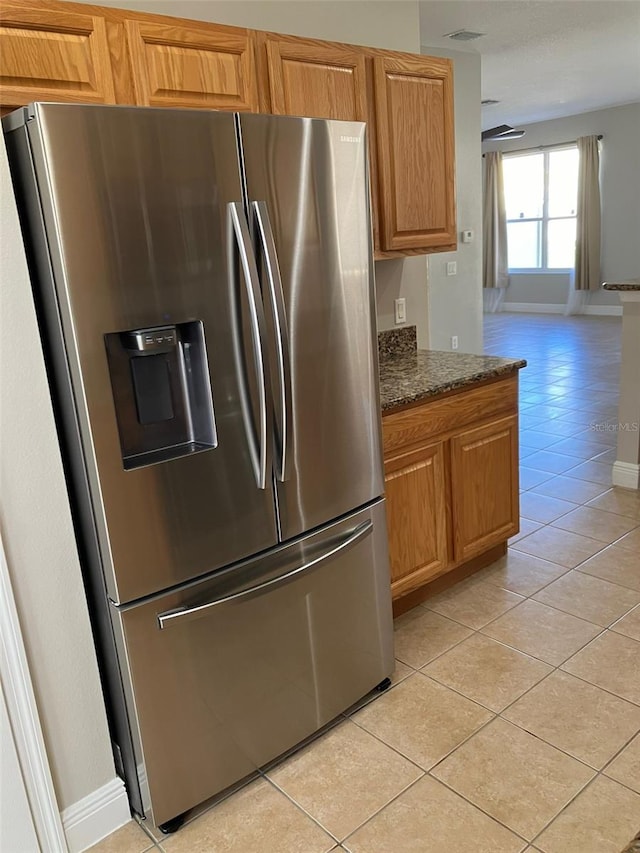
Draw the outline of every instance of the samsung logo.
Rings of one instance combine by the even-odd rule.
[[[343,142],[356,143],[360,141],[360,137],[354,136],[340,135],[340,141]]]

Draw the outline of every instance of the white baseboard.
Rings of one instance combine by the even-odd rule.
[[[530,303],[504,302],[501,308],[503,312],[529,313],[562,314],[564,311],[564,304],[556,303]]]
[[[587,315],[604,316],[622,316],[622,305],[618,304],[619,305],[590,305],[586,306],[583,313]]]
[[[67,808],[62,813],[62,822],[70,853],[80,853],[98,842],[128,822],[131,818],[129,805],[123,781],[117,777],[103,786]]]
[[[0,681],[2,686],[0,692],[5,701],[13,741],[31,816],[39,845],[39,849],[59,853],[66,850],[65,839],[35,698],[10,578],[3,547],[0,538]]]
[[[561,314],[564,314],[565,307],[565,303],[534,303],[504,302],[502,306],[502,312],[513,313]],[[586,315],[597,316],[622,316],[622,305],[589,305],[584,307],[582,313]]]
[[[640,464],[628,463],[619,461],[615,461],[612,470],[612,479],[613,485],[636,490],[640,489]]]

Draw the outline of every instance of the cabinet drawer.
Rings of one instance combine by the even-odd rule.
[[[436,436],[440,437],[449,434],[466,426],[475,425],[487,419],[517,413],[518,386],[517,374],[506,379],[473,389],[466,389],[456,394],[424,403],[406,410],[384,416],[382,420],[383,432],[383,445],[385,457],[402,448],[408,448],[426,441]]]

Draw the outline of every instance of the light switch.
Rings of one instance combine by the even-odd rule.
[[[406,298],[399,298],[395,300],[395,324],[401,324],[406,322]]]
[[[447,262],[446,268],[446,272],[447,276],[456,275],[457,271],[457,265],[455,261]]]
[[[473,230],[462,230],[461,235],[462,243],[471,243],[473,240],[474,234]]]

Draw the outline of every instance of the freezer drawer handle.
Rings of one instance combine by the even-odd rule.
[[[233,261],[234,237],[243,270],[251,323],[252,346],[259,403],[259,423],[257,449],[247,405],[243,406],[247,431],[248,443],[258,489],[265,489],[267,484],[268,454],[268,444],[267,433],[268,425],[266,365],[263,350],[263,342],[265,338],[265,325],[258,273],[252,248],[250,234],[241,202],[229,202],[228,207],[228,247],[230,276],[235,268]]]
[[[177,624],[193,620],[209,614],[212,609],[218,605],[268,592],[286,584],[301,574],[315,569],[351,547],[371,534],[373,527],[372,520],[367,520],[351,531],[347,537],[327,551],[280,576],[252,587],[213,600],[207,603],[190,608],[181,608],[158,615],[158,623],[161,630]]]
[[[291,371],[288,330],[283,288],[274,238],[266,201],[253,201],[252,205],[265,263],[270,294],[270,301],[276,338],[275,342],[279,387],[278,416],[277,423],[280,447],[275,466],[277,479],[282,482],[289,478],[287,460],[290,454],[292,415]]]

